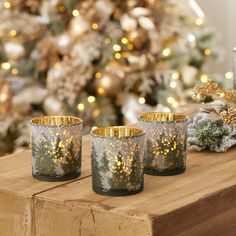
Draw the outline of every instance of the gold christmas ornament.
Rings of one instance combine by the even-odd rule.
[[[0,81],[0,115],[6,115],[10,112],[12,105],[12,95],[13,97],[11,86],[9,83],[6,83],[2,81]]]
[[[111,72],[107,72],[103,71],[105,72],[98,72],[100,73],[98,77],[97,78],[95,74],[95,85],[97,92],[101,95],[113,96],[117,95],[122,88],[123,87],[122,78]]]
[[[147,31],[143,29],[139,28],[141,29],[139,29],[132,31],[128,34],[128,38],[131,43],[134,47],[134,48],[138,49],[142,48],[144,44],[148,42],[148,38]]]

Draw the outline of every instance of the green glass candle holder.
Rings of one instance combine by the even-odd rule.
[[[172,175],[179,174],[185,171],[186,165],[186,148],[187,130],[188,120],[186,116],[181,114],[173,113],[162,113],[154,112],[152,113],[148,113],[142,114],[138,116],[138,126],[142,128],[146,133],[147,137],[146,141],[146,145],[144,159],[144,170],[146,174],[155,175]]]
[[[29,124],[30,128],[30,136],[32,152],[32,173],[33,177],[39,180],[48,181],[61,181],[68,180],[76,178],[80,175],[81,169],[81,160],[82,138],[82,120],[78,118],[74,117],[66,116],[46,116],[32,119]]]
[[[92,174],[92,187],[95,192],[102,195],[117,196],[132,195],[141,192],[143,189],[143,181],[144,177],[143,168],[144,146],[145,132],[139,128],[119,126],[115,127],[97,128],[91,131],[90,135],[91,139],[91,152]]]

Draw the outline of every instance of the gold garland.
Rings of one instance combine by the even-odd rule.
[[[226,108],[228,109],[220,113],[220,118],[226,126],[227,125],[236,125],[236,109],[235,109],[231,107],[230,108]]]
[[[232,103],[236,103],[236,90],[226,90],[222,88],[216,83],[211,80],[208,80],[206,83],[202,83],[198,85],[197,84],[193,90],[193,91],[195,94],[195,99],[205,100],[206,96],[210,96],[215,98],[219,98],[225,101],[231,102]]]

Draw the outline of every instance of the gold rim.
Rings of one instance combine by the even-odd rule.
[[[139,115],[138,118],[140,121],[149,122],[182,122],[187,120],[187,116],[183,114],[176,113],[158,112],[153,112],[149,113],[144,113]]]
[[[109,127],[100,127],[93,129],[90,133],[91,136],[93,136],[101,138],[110,138],[117,139],[128,138],[132,138],[144,135],[146,133],[143,130],[135,127],[119,126],[113,126]]]
[[[40,126],[54,127],[63,126],[73,126],[78,125],[82,123],[82,121],[80,118],[71,116],[42,116],[44,117],[39,117],[33,118],[30,122],[31,125]]]

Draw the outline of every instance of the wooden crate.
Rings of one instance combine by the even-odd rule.
[[[210,235],[226,235],[236,235],[236,149],[232,149],[226,153],[220,154],[207,152],[195,153],[197,152],[188,153],[187,164],[187,171],[183,174],[169,177],[145,176],[145,187],[143,192],[137,195],[122,197],[108,197],[95,194],[91,188],[90,161],[87,141],[83,146],[84,151],[82,176],[78,179],[73,181],[60,183],[48,183],[35,180],[31,177],[31,170],[29,158],[29,153],[21,154],[17,156],[7,157],[0,159],[1,176],[0,187],[0,235],[13,235],[64,236],[83,235],[120,236],[133,235],[137,236],[156,235]],[[15,162],[15,170],[11,167]]]

